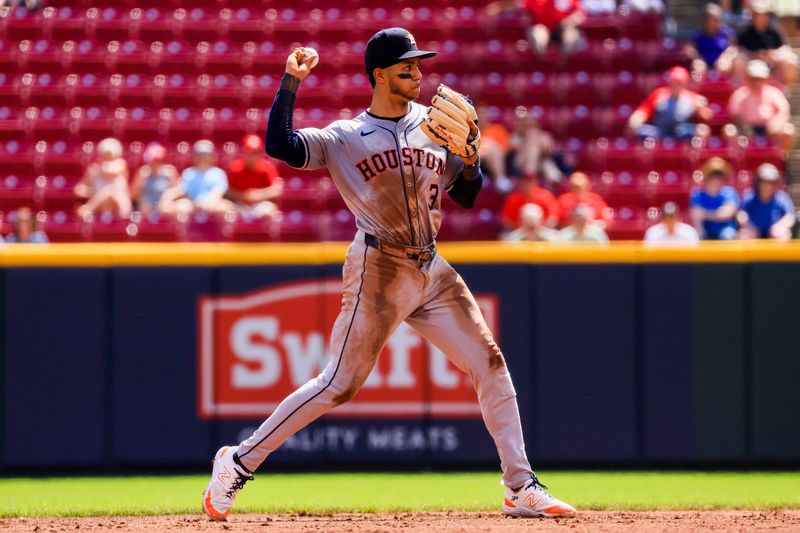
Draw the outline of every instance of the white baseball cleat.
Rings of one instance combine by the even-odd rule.
[[[203,494],[202,509],[212,520],[225,520],[229,514],[235,498],[246,482],[253,479],[252,474],[242,465],[233,459],[238,447],[234,446],[224,446],[218,450],[213,460],[213,467],[211,479]]]
[[[506,514],[516,517],[561,517],[574,516],[577,512],[575,508],[546,492],[547,487],[541,484],[535,476],[516,492],[507,486],[503,509]]]

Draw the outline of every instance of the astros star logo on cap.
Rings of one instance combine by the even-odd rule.
[[[412,34],[410,33],[406,33],[408,34],[404,37],[410,42],[411,46],[416,47],[416,42]]]

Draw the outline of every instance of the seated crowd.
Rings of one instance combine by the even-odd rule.
[[[776,146],[786,156],[796,140],[788,96],[799,64],[767,0],[748,0],[745,16],[735,29],[726,22],[734,19],[731,12],[714,3],[705,4],[701,24],[687,45],[688,63],[670,68],[663,74],[664,85],[653,89],[633,111],[620,117],[632,142],[647,145],[690,143],[692,147],[726,144],[732,151],[749,146]],[[211,139],[194,142],[191,165],[179,172],[164,145],[153,142],[144,150],[141,167],[130,169],[119,140],[108,137],[97,144],[94,159],[73,190],[82,201],[76,215],[88,223],[98,217],[128,219],[135,213],[185,220],[196,212],[228,220],[279,220],[283,182],[275,165],[264,155],[263,140],[257,135],[246,135],[242,142],[241,155],[224,169],[217,166],[216,149]],[[607,231],[615,226],[614,212],[603,197],[591,190],[598,177],[558,151],[559,144],[531,109],[519,105],[515,110],[514,125],[504,124],[489,107],[479,107],[482,137],[480,156],[486,180],[502,198],[500,238],[515,241],[608,241]],[[694,243],[701,239],[724,240],[753,238],[790,239],[796,220],[795,208],[783,185],[781,169],[769,163],[757,167],[751,189],[740,196],[733,184],[735,171],[732,162],[717,156],[704,161],[697,175],[702,178],[688,198],[655,206],[661,220],[646,231],[645,242]],[[662,0],[503,0],[487,4],[486,15],[490,19],[508,12],[527,12],[531,21],[526,33],[532,53],[542,55],[553,49],[568,55],[585,45],[582,26],[588,18],[626,11],[659,16],[665,11]],[[36,228],[37,217],[27,208],[7,216],[14,229],[6,242],[46,242],[47,237]],[[724,105],[711,104],[703,92],[704,83],[723,80],[731,90]],[[646,173],[650,168],[630,169]]]

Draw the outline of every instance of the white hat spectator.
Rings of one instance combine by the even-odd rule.
[[[774,182],[779,180],[780,176],[780,172],[773,164],[769,163],[764,163],[758,167],[756,173],[758,178],[761,180]]]
[[[214,154],[215,150],[215,147],[212,141],[208,140],[200,140],[193,144],[193,152],[196,154]]]
[[[117,139],[109,137],[102,140],[98,143],[96,149],[98,153],[106,153],[110,155],[114,158],[118,158],[122,156],[123,150],[122,144]]]
[[[764,61],[760,60],[752,60],[748,63],[747,70],[747,75],[752,78],[767,79],[770,74],[770,70],[768,65]]]
[[[750,11],[754,13],[767,13],[771,12],[771,6],[769,0],[751,0],[750,7]]]

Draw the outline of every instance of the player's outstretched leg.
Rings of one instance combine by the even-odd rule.
[[[477,303],[462,279],[443,258],[437,256],[430,268],[436,283],[428,287],[428,300],[406,322],[443,352],[459,369],[469,374],[474,384],[484,421],[498,449],[506,492],[503,508],[511,516],[540,517],[569,516],[576,513],[574,507],[551,496],[539,482],[527,459],[515,390],[503,356],[483,318]]]
[[[214,458],[211,479],[203,495],[202,510],[213,520],[225,520],[230,512],[234,500],[246,482],[253,479],[252,473],[247,469],[236,459],[235,454],[238,447],[224,446],[218,450]]]
[[[237,447],[221,449],[217,455],[211,481],[203,500],[203,509],[213,518],[218,518],[207,509],[207,500],[221,520],[227,516],[236,495],[246,480],[230,480],[226,475],[237,472],[248,478],[270,454],[292,435],[333,408],[350,400],[367,379],[388,337],[406,315],[419,304],[408,295],[420,293],[423,280],[413,262],[388,258],[381,252],[373,248],[368,248],[361,239],[353,243],[348,252],[343,271],[343,304],[334,326],[331,339],[331,359],[322,373],[302,386],[284,399],[254,433]],[[415,282],[403,281],[408,277]]]

